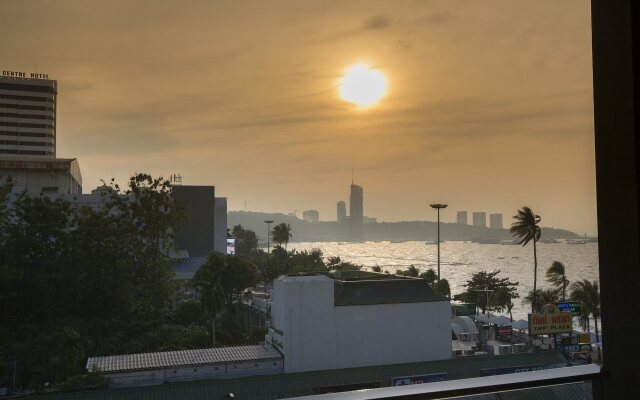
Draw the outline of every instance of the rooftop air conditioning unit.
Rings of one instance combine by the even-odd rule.
[[[512,351],[512,346],[510,345],[500,345],[499,348],[499,354],[510,354]]]
[[[467,341],[471,340],[470,334],[466,332],[464,332],[459,334],[459,339],[462,341]]]
[[[462,351],[461,349],[457,349],[453,351],[455,357],[456,356],[460,356],[462,355]]]
[[[513,352],[516,353],[520,353],[525,352],[526,348],[526,344],[524,343],[517,343],[512,346],[513,348]]]

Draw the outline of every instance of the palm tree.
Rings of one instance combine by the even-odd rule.
[[[536,243],[540,238],[541,234],[541,230],[538,224],[542,218],[535,214],[530,208],[525,206],[520,210],[518,210],[518,214],[513,217],[516,221],[512,223],[510,230],[513,236],[520,239],[519,243],[525,246],[531,241],[533,242],[534,258],[534,279],[533,292],[537,293],[537,258]],[[533,298],[532,307],[532,313],[534,313],[536,309],[535,298]]]
[[[555,288],[549,288],[545,289],[540,289],[536,290],[536,294],[534,299],[534,292],[532,291],[525,296],[522,301],[523,304],[534,304],[535,302],[536,307],[534,312],[541,312],[544,305],[554,303],[559,300],[559,289]]]
[[[272,231],[272,237],[275,242],[281,245],[284,243],[285,247],[285,252],[287,247],[288,242],[292,237],[291,228],[290,224],[282,223],[275,226]]]
[[[564,264],[558,261],[554,261],[547,271],[546,274],[547,281],[556,287],[562,289],[562,301],[566,300],[566,289],[569,284],[569,281],[566,277]]]
[[[572,291],[570,296],[571,300],[580,302],[582,309],[588,318],[589,315],[593,317],[596,336],[596,340],[600,342],[598,324],[598,319],[601,315],[599,285],[598,281],[591,282],[585,279],[584,280],[572,283]]]

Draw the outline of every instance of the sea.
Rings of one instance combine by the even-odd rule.
[[[524,305],[521,300],[533,287],[533,247],[531,243],[526,246],[498,244],[481,244],[465,241],[445,241],[440,244],[441,263],[441,276],[449,281],[452,295],[463,292],[466,281],[470,279],[473,273],[481,271],[500,271],[498,277],[506,277],[515,282],[519,282],[518,291],[520,298],[514,300],[513,320],[526,319],[530,306]],[[338,256],[341,260],[361,265],[367,270],[379,265],[383,270],[393,274],[399,269],[406,269],[413,264],[421,273],[430,268],[437,270],[437,245],[418,241],[398,242],[383,241],[358,243],[338,242],[307,242],[289,243],[287,248],[299,251],[317,249],[321,250],[325,259],[332,256]],[[545,272],[554,261],[560,261],[565,265],[567,278],[571,282],[586,279],[593,281],[599,279],[598,246],[597,242],[589,242],[582,244],[568,244],[563,240],[558,243],[537,243],[538,273],[538,288],[550,287],[545,278]]]

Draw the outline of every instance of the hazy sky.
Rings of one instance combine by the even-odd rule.
[[[419,1],[63,1],[3,1],[0,5],[0,69],[45,72],[58,81],[58,156],[79,158],[85,193],[97,186],[100,179],[113,177],[122,182],[135,171],[167,176],[175,172],[183,175],[185,184],[215,185],[218,196],[228,196],[230,209],[258,210],[288,212],[318,209],[323,220],[335,219],[335,202],[348,199],[352,167],[356,182],[364,187],[365,214],[389,221],[435,218],[428,202],[449,202],[441,219],[454,222],[456,210],[503,212],[507,224],[518,207],[529,205],[542,217],[542,225],[568,228],[583,234],[596,232],[590,13],[589,0]],[[389,92],[377,106],[362,110],[339,99],[338,82],[347,68],[357,62],[367,63],[385,73]]]

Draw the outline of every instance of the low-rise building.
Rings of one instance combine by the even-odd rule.
[[[118,355],[99,357],[89,357],[86,365],[87,371],[99,371],[108,379],[110,388],[155,385],[167,383],[208,379],[228,379],[249,376],[278,374],[283,372],[283,356],[270,345],[255,345],[249,346],[226,347],[150,353]]]
[[[359,271],[348,271],[331,275],[282,276],[275,280],[271,298],[271,325],[267,335],[267,343],[271,343],[283,353],[286,373],[450,359],[452,355],[451,346],[450,303],[448,299],[435,293],[424,279],[399,277]]]

